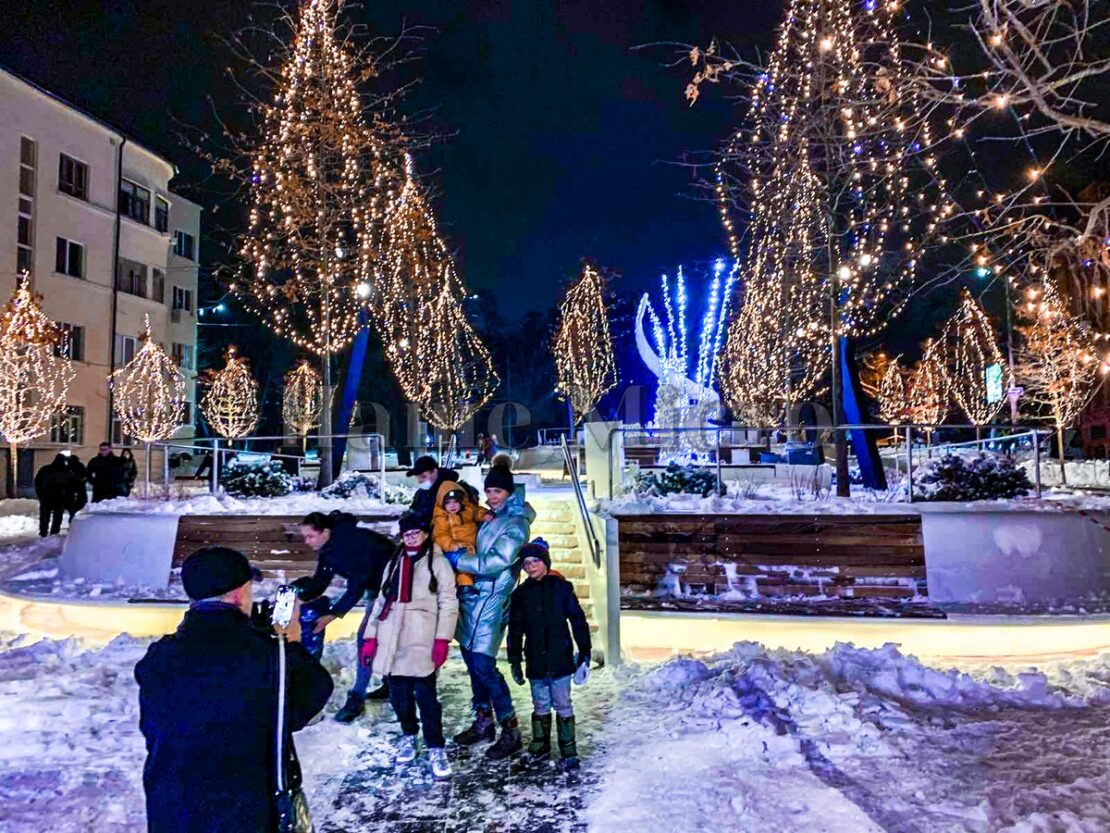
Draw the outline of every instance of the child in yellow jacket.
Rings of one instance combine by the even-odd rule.
[[[446,493],[441,504],[435,507],[433,514],[433,528],[435,544],[444,552],[466,549],[470,554],[476,552],[476,539],[479,527],[485,517],[486,511],[474,501],[463,487],[459,486]],[[456,585],[460,587],[473,586],[474,578],[469,574],[460,572],[456,576]]]

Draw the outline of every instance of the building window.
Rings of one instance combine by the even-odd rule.
[[[179,256],[191,260],[196,260],[195,249],[195,240],[194,236],[181,230],[175,230],[174,234],[173,253]]]
[[[152,276],[151,299],[160,304],[165,302],[165,271],[156,267],[152,267],[151,272]]]
[[[56,261],[55,272],[77,278],[84,278],[83,268],[84,264],[84,245],[58,236],[56,240]]]
[[[169,202],[161,196],[157,196],[155,202],[155,227],[157,231],[164,233],[168,232],[169,209]]]
[[[68,323],[63,323],[60,325],[65,337],[56,349],[56,354],[77,361],[84,361],[85,326]]]
[[[147,266],[143,264],[124,258],[120,258],[117,273],[117,289],[122,292],[140,297],[147,297]]]
[[[58,187],[60,191],[82,200],[88,200],[88,168],[86,164],[64,154],[60,154],[59,161],[59,170]]]
[[[151,194],[149,190],[127,180],[123,180],[120,187],[119,202],[119,211],[132,219],[145,224],[149,224]]]
[[[79,406],[69,406],[62,412],[53,416],[51,420],[50,437],[50,442],[58,444],[80,446],[84,444],[84,408]]]
[[[191,344],[177,343],[173,343],[171,352],[173,360],[177,366],[183,369],[189,370],[193,369],[193,347]]]
[[[118,446],[130,446],[134,444],[134,438],[124,432],[122,425],[118,417],[113,416],[112,421],[112,444]]]
[[[177,286],[173,287],[173,302],[172,309],[177,310],[182,310],[191,312],[193,309],[193,294],[192,290]]]
[[[118,368],[123,366],[130,362],[134,358],[136,351],[136,339],[135,337],[116,334],[115,341],[115,367]]]
[[[21,272],[31,272],[33,268],[33,228],[35,181],[35,174],[37,155],[37,146],[34,140],[23,135],[20,142],[19,195],[17,238],[17,258],[16,271]]]

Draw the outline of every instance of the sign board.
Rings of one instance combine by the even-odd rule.
[[[986,367],[984,373],[985,377],[986,397],[987,403],[991,404],[999,402],[1003,399],[1005,392],[1003,377],[1003,369],[1001,363],[994,363]]]

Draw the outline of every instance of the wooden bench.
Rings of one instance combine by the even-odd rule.
[[[172,563],[175,570],[180,567],[185,558],[203,546],[226,546],[243,552],[255,567],[261,570],[265,578],[277,578],[289,580],[313,573],[316,563],[316,554],[302,541],[299,531],[300,516],[220,515],[182,515],[179,520]],[[358,516],[360,521],[372,525],[381,532],[387,532],[397,517],[383,514]]]
[[[628,607],[642,607],[643,598],[665,596],[667,586],[681,585],[683,596],[717,596],[727,593],[764,599],[813,597],[852,599],[919,600],[927,596],[926,571],[920,516],[916,515],[653,515],[619,516],[620,586]]]

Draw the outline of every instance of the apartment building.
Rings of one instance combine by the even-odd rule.
[[[47,315],[69,330],[69,351],[78,368],[65,412],[56,416],[48,434],[20,451],[18,493],[27,494],[35,470],[65,448],[85,459],[96,453],[97,444],[110,436],[118,446],[131,444],[112,415],[108,374],[134,357],[148,315],[154,336],[176,360],[189,381],[189,405],[179,438],[192,437],[195,405],[196,317],[200,208],[169,189],[176,170],[170,161],[57,96],[0,68],[0,196],[0,240],[0,298],[10,298],[18,275],[27,271]],[[12,494],[10,452],[5,443],[0,450],[5,495]],[[151,467],[160,475],[163,462],[157,452]],[[133,449],[142,470],[142,447]]]

